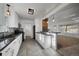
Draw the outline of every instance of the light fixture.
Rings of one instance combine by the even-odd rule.
[[[6,13],[7,16],[10,16],[11,15],[10,10],[10,5],[8,4],[6,4],[7,8]]]
[[[53,20],[51,21],[55,22],[54,16],[53,15]]]
[[[54,18],[52,21],[55,22]]]
[[[29,8],[28,10],[28,14],[33,15],[34,13],[34,9]]]

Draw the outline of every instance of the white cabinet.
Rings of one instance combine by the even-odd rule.
[[[45,48],[50,48],[51,46],[51,36],[45,36],[45,41],[44,42]]]
[[[16,27],[17,29],[18,25],[18,16],[17,15],[13,10],[11,15],[7,17],[7,19],[8,23],[7,21],[8,27]]]
[[[39,33],[36,33],[36,40],[40,40],[41,38]]]
[[[41,41],[44,45],[45,40],[44,42],[45,38],[45,35],[41,34],[40,33],[41,37]]]
[[[57,48],[57,35],[53,33],[52,40],[52,48],[56,50]]]
[[[2,56],[13,56],[14,51],[13,46],[14,45],[10,45],[6,47],[2,52]]]
[[[0,26],[4,25],[6,21],[5,20],[4,9],[4,4],[0,4]]]
[[[0,32],[3,32],[7,31],[7,27],[6,22],[5,12],[3,11],[5,11],[4,7],[5,9],[5,4],[0,4]]]
[[[13,27],[18,27],[18,16],[16,12],[14,11],[13,6],[10,11],[11,13],[11,15],[10,16],[6,16],[6,4],[1,3],[3,4],[1,4],[0,2],[0,26],[4,26]]]
[[[14,38],[14,41],[9,44],[5,49],[1,51],[3,57],[4,56],[16,56],[20,48],[22,41],[22,35],[21,33],[18,37],[17,36],[15,40]]]
[[[13,44],[14,53],[13,56],[16,56],[20,48],[22,41],[22,34],[20,34],[15,40],[12,44]]]
[[[2,56],[12,56],[14,51],[12,48],[13,47],[10,47],[6,48],[6,49],[2,51]]]
[[[50,34],[52,35],[48,35],[40,33],[36,33],[36,40],[39,42],[42,47],[46,49],[47,48],[52,48],[56,50],[57,48],[57,40],[56,42],[57,37],[56,39],[57,34],[55,33]]]
[[[40,33],[36,33],[36,39],[40,44],[42,47],[46,49],[46,48],[50,48],[51,46],[51,36],[48,36],[44,34]]]

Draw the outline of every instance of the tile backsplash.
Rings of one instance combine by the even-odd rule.
[[[14,33],[14,29],[10,29],[10,28],[4,26],[0,26],[0,38],[4,36],[6,36]]]
[[[9,31],[8,27],[6,26],[0,26],[0,32],[5,32]]]

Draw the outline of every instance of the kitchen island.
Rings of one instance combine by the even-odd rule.
[[[16,56],[18,53],[20,46],[22,42],[22,33],[18,33],[20,34],[15,34],[7,36],[3,38],[0,38],[0,55],[3,56]]]
[[[57,47],[57,34],[61,32],[36,32],[36,40],[44,49],[51,48],[55,49],[56,51]]]

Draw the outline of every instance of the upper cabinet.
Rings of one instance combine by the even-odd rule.
[[[7,26],[6,21],[7,23],[6,19],[5,14],[4,10],[5,12],[5,4],[0,3],[0,32],[6,32],[7,30]]]
[[[11,15],[6,16],[7,24],[8,27],[16,27],[17,29],[18,25],[18,16],[13,6],[11,4],[9,8],[10,14]]]
[[[12,15],[7,17],[7,21],[8,27],[16,27],[17,29],[18,25],[18,17],[16,13],[14,12],[11,14]]]
[[[6,24],[6,21],[4,13],[4,4],[0,4],[0,26],[2,26]]]
[[[8,28],[11,27],[16,27],[17,29],[18,25],[18,16],[14,10],[12,6],[10,6],[10,11],[11,15],[10,16],[6,15],[7,8],[6,4],[2,3],[0,3],[0,32],[4,32],[8,31]]]

